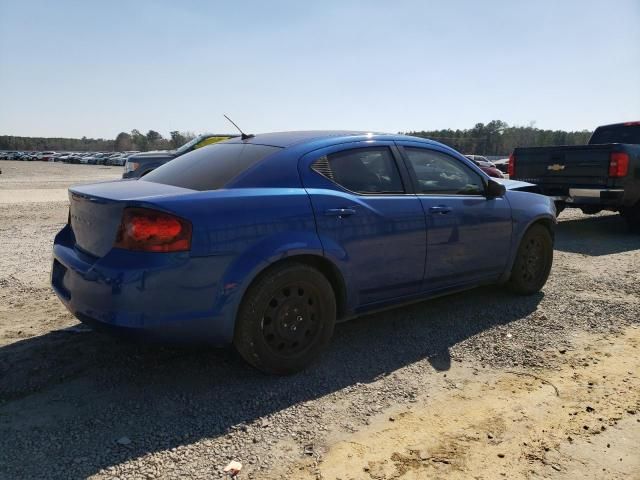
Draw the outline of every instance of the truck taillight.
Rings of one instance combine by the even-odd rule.
[[[153,252],[172,252],[187,251],[191,249],[192,226],[188,221],[170,214],[146,208],[124,208],[123,216],[114,247],[130,250]]]
[[[609,177],[622,177],[626,176],[628,172],[629,158],[628,154],[624,152],[613,152],[610,154],[609,173]]]
[[[134,162],[126,161],[125,164],[125,173],[131,172],[137,170],[140,164],[138,162]]]
[[[508,171],[509,177],[511,178],[515,176],[515,169],[516,157],[514,153],[513,153],[509,156]]]

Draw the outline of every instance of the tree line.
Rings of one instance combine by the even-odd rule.
[[[79,139],[75,138],[48,138],[40,137],[0,136],[0,150],[31,151],[129,151],[135,150],[142,151],[176,149],[196,136],[193,132],[172,131],[169,138],[165,138],[158,132],[150,129],[145,135],[135,128],[130,133],[120,132],[115,139],[98,139],[83,137]]]
[[[432,139],[448,145],[465,154],[494,155],[509,155],[515,147],[528,146],[577,145],[586,144],[592,132],[587,130],[578,131],[548,130],[536,128],[534,124],[527,126],[509,126],[505,121],[493,120],[486,124],[478,123],[471,129],[455,130],[449,129],[425,131],[404,132],[411,135]],[[191,132],[172,131],[167,139],[158,132],[150,129],[145,135],[135,128],[130,132],[120,132],[115,139],[96,139],[84,137],[80,139],[66,138],[55,138],[0,136],[0,150],[67,151],[128,151],[132,150],[145,151],[177,148],[196,136]]]
[[[446,129],[440,130],[405,132],[409,135],[432,139],[448,145],[464,154],[507,156],[517,147],[551,146],[566,145],[579,145],[587,143],[592,133],[588,130],[577,131],[547,130],[536,128],[534,123],[528,126],[510,126],[505,122],[498,120],[493,120],[486,124],[478,123],[471,129],[458,130]]]

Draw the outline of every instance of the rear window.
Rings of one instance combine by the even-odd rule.
[[[615,143],[640,144],[640,125],[620,125],[622,126],[601,127],[597,128],[590,139],[589,144],[604,144]]]
[[[174,159],[144,176],[141,180],[201,191],[218,189],[223,187],[238,175],[269,155],[282,149],[278,147],[249,144],[230,144],[222,143],[201,148]]]

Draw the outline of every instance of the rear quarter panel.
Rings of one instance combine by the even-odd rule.
[[[254,278],[263,270],[278,260],[298,255],[313,255],[322,256],[322,247],[317,235],[313,213],[307,193],[303,188],[283,188],[237,189],[209,191],[154,201],[154,205],[158,205],[191,221],[193,225],[192,256],[216,258],[221,271],[211,273],[212,281],[218,280],[217,293],[212,300],[213,314],[219,318],[228,341],[232,340],[236,312],[243,295]]]

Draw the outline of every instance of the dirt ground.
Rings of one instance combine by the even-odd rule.
[[[122,168],[64,164],[60,163],[5,161],[0,163],[0,237],[4,246],[0,255],[0,345],[34,336],[75,323],[63,307],[57,303],[48,283],[53,238],[67,220],[68,208],[68,190],[69,185],[119,179],[122,174]]]
[[[50,163],[0,161],[0,359],[0,479],[45,478],[223,478],[222,468],[233,459],[244,464],[239,478],[403,479],[476,478],[640,479],[640,236],[628,234],[619,216],[606,213],[589,217],[570,210],[563,212],[557,229],[554,268],[543,293],[519,298],[498,287],[488,287],[365,317],[338,326],[330,348],[309,371],[287,378],[268,377],[253,371],[228,350],[172,349],[124,343],[81,327],[51,292],[48,279],[53,238],[67,219],[66,189],[69,185],[120,178],[122,168]]]
[[[310,459],[276,474],[273,478],[382,479],[467,479],[526,478],[549,477],[563,479],[640,478],[640,379],[638,375],[638,357],[640,353],[640,327],[630,327],[620,335],[582,335],[576,339],[575,350],[558,361],[555,351],[544,352],[557,365],[554,369],[479,370],[468,365],[457,365],[449,371],[441,389],[434,395],[421,397],[410,408],[390,409],[373,420],[370,425],[351,435],[339,435],[328,441],[329,447],[321,462]]]

